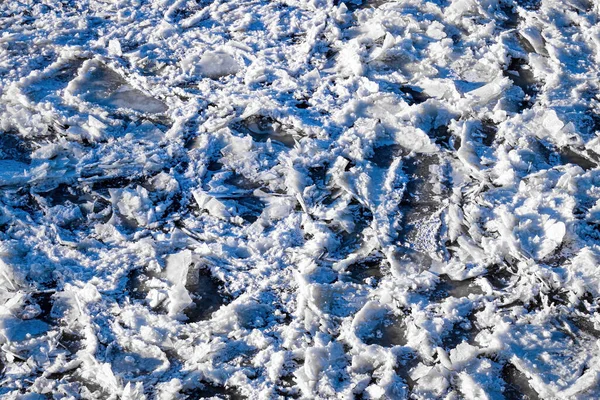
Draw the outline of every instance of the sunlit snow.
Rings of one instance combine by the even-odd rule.
[[[157,399],[600,399],[600,3],[595,0],[214,0],[6,0],[0,3],[0,399]]]

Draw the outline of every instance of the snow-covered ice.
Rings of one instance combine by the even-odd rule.
[[[0,2],[0,397],[8,399],[433,399],[600,399],[600,2],[593,0],[213,0],[23,0]]]

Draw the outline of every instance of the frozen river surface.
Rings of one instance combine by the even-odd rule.
[[[417,0],[340,2],[331,0],[8,0],[0,2],[0,399],[278,399],[600,399],[600,3],[595,0]]]

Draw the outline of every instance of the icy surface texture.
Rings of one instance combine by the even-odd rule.
[[[348,399],[600,399],[600,167],[600,4],[594,0],[276,0],[7,0],[0,2],[0,395],[7,399]]]

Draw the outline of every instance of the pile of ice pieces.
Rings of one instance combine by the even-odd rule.
[[[600,397],[599,375],[600,149],[600,5],[593,0],[351,0],[245,1],[143,0],[35,0],[0,4],[0,396],[9,399],[111,399],[250,398],[365,399],[498,398],[584,399]]]

